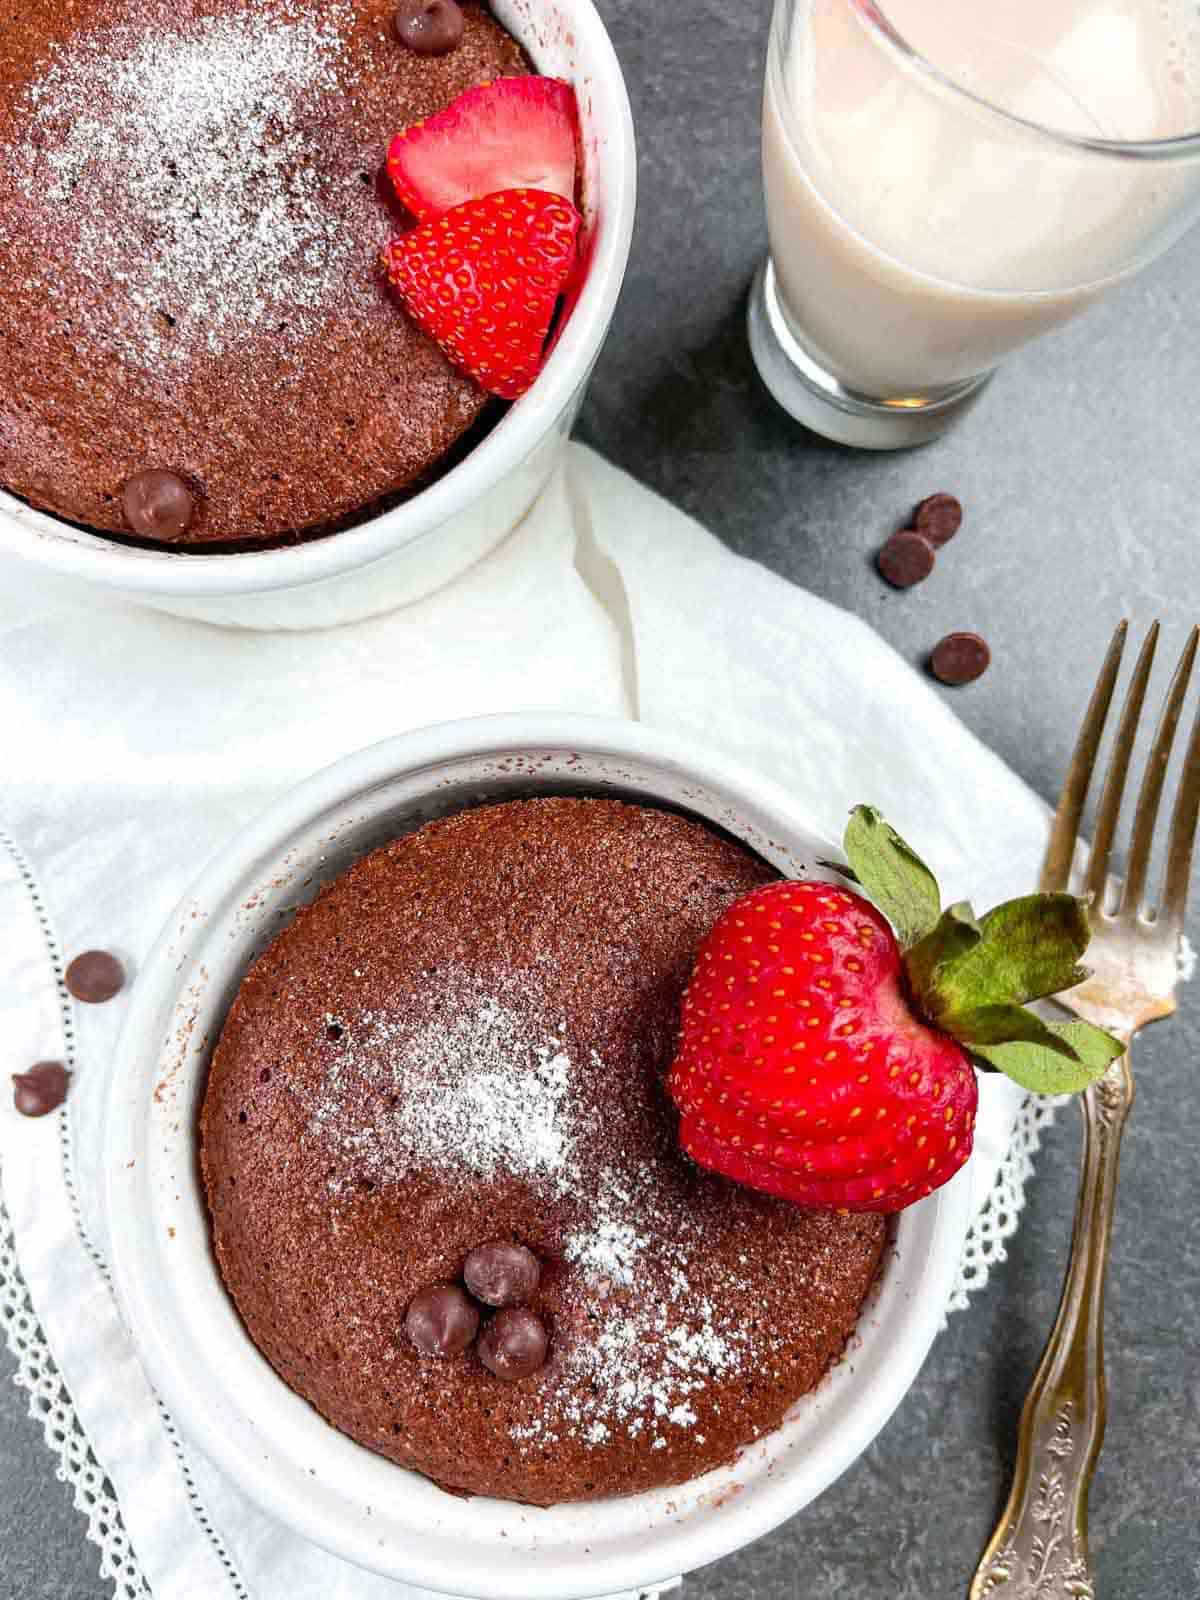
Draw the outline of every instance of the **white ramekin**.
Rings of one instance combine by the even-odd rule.
[[[969,1220],[966,1173],[897,1219],[885,1265],[846,1357],[776,1432],[745,1451],[737,1462],[686,1485],[630,1498],[544,1510],[491,1500],[454,1498],[337,1433],[283,1384],[249,1340],[215,1269],[196,1159],[196,1120],[211,1048],[245,970],[297,908],[363,853],[435,816],[478,803],[546,792],[614,795],[678,807],[728,829],[787,873],[812,875],[837,849],[815,831],[782,790],[702,750],[637,724],[598,718],[528,714],[451,723],[397,737],[338,762],[283,798],[208,867],[166,926],[138,979],[114,1070],[105,1156],[116,1279],[127,1319],[148,1372],[188,1436],[256,1502],[299,1533],[365,1568],[443,1593],[495,1600],[572,1600],[646,1586],[713,1561],[770,1530],[828,1486],[872,1440],[910,1386],[942,1321]]]
[[[584,289],[542,373],[532,387],[463,461],[415,497],[354,529],[304,545],[232,555],[190,555],[122,546],[59,520],[0,491],[0,552],[148,607],[226,625],[263,629],[326,627],[409,603],[447,583],[499,543],[523,516],[549,477],[573,424],[590,374],[609,327],[625,271],[632,233],[636,191],[636,158],[631,111],[620,65],[592,0],[490,0],[496,16],[524,46],[540,71],[572,81],[581,116],[584,208],[591,243]]]

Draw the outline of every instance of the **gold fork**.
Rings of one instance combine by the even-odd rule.
[[[1146,637],[1130,681],[1100,801],[1090,856],[1082,873],[1083,892],[1091,897],[1092,940],[1085,959],[1093,975],[1059,1002],[1123,1040],[1127,1050],[1082,1097],[1085,1140],[1070,1259],[1056,1322],[1022,1411],[1014,1480],[1009,1500],[970,1587],[970,1600],[1097,1600],[1087,1543],[1087,1495],[1104,1437],[1106,1392],[1103,1356],[1103,1303],[1122,1133],[1135,1093],[1128,1052],[1133,1037],[1144,1025],[1174,1012],[1178,959],[1200,803],[1200,713],[1194,724],[1173,810],[1160,902],[1156,910],[1147,908],[1146,893],[1156,826],[1170,756],[1200,640],[1200,629],[1192,629],[1163,705],[1137,803],[1124,886],[1111,893],[1109,861],[1160,631],[1156,622]],[[1129,630],[1123,621],[1113,637],[1083,724],[1057,810],[1039,887],[1046,892],[1072,887],[1082,817]]]

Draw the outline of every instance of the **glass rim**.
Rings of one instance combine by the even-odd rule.
[[[889,51],[955,96],[966,100],[1004,122],[1069,149],[1125,160],[1164,161],[1191,158],[1200,159],[1200,130],[1149,140],[1111,140],[1096,136],[1072,134],[1010,111],[965,86],[914,48],[893,24],[877,0],[846,0]]]

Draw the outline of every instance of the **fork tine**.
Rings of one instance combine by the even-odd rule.
[[[1097,814],[1084,891],[1090,895],[1095,912],[1103,913],[1110,858],[1138,727],[1150,678],[1160,626],[1156,620],[1151,626],[1140,652],[1126,695]]]
[[[1135,814],[1124,893],[1121,906],[1122,914],[1132,918],[1142,909],[1151,858],[1154,832],[1170,758],[1200,641],[1200,628],[1194,626],[1173,676],[1147,763]]]
[[[1172,820],[1164,883],[1162,916],[1171,926],[1181,928],[1188,895],[1191,869],[1200,805],[1200,710],[1198,710],[1193,727]]]
[[[1118,624],[1111,641],[1084,719],[1060,797],[1041,873],[1040,886],[1044,892],[1060,892],[1068,888],[1079,829],[1098,751],[1118,676],[1128,630],[1128,622],[1124,620]]]

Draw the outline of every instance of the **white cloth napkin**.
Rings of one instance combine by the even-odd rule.
[[[699,526],[584,448],[572,445],[564,467],[514,536],[455,585],[408,610],[332,632],[301,635],[235,633],[109,604],[10,569],[0,601],[1,819],[16,847],[0,857],[0,1004],[10,1071],[42,1059],[68,1059],[75,1076],[65,1112],[36,1122],[18,1117],[0,1094],[0,1175],[15,1246],[0,1227],[0,1304],[30,1380],[45,1399],[68,1476],[82,1485],[120,1593],[132,1595],[140,1573],[158,1600],[398,1600],[413,1592],[357,1571],[266,1519],[174,1431],[146,1384],[111,1294],[100,1163],[107,1078],[124,1005],[77,1006],[58,983],[62,957],[96,946],[117,950],[132,973],[173,905],[208,856],[281,791],[343,754],[405,728],[472,714],[535,708],[626,714],[706,742],[787,784],[813,820],[835,838],[855,801],[875,802],[939,869],[947,900],[969,896],[982,906],[1032,885],[1045,838],[1043,805],[863,623],[728,552]],[[1011,1132],[1020,1095],[1002,1080],[988,1079],[979,1129],[976,1196],[986,1196]]]

